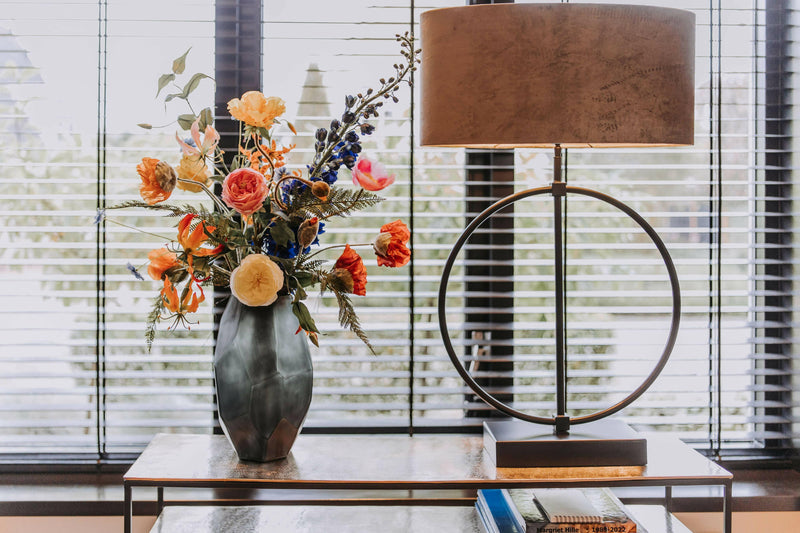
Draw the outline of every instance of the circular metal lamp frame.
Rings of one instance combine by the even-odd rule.
[[[474,231],[487,219],[497,212],[509,205],[529,197],[550,193],[558,196],[562,193],[583,195],[597,199],[613,206],[633,219],[648,235],[660,253],[668,273],[672,292],[672,319],[668,338],[662,354],[652,371],[636,389],[623,399],[615,404],[600,411],[569,419],[569,423],[576,424],[592,422],[606,417],[619,411],[629,405],[643,394],[653,383],[666,365],[675,343],[679,327],[681,304],[680,289],[676,269],[665,245],[656,232],[640,214],[619,200],[600,192],[589,189],[567,186],[560,182],[550,186],[531,189],[510,195],[498,201],[479,214],[465,229],[455,244],[445,264],[441,279],[438,297],[438,310],[440,331],[447,353],[460,376],[480,398],[490,405],[509,416],[529,422],[557,426],[557,417],[542,417],[531,415],[515,409],[498,400],[478,384],[465,368],[453,348],[449,334],[446,317],[446,306],[447,286],[452,268],[458,254]],[[562,269],[562,264],[556,264],[556,269]],[[556,376],[565,381],[565,376]],[[557,191],[553,186],[558,185]]]

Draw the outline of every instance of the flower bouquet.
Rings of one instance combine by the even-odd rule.
[[[191,133],[191,140],[175,135],[182,154],[177,165],[145,156],[137,167],[142,200],[124,202],[108,209],[139,207],[164,211],[167,216],[179,217],[176,237],[163,247],[148,252],[147,275],[163,284],[148,317],[146,336],[148,348],[153,342],[158,321],[172,321],[168,329],[191,324],[190,316],[205,299],[205,286],[228,286],[233,296],[248,307],[271,306],[281,294],[291,297],[292,311],[299,323],[298,334],[303,330],[317,346],[319,329],[304,302],[311,287],[317,286],[336,295],[340,322],[372,349],[351,303],[351,295],[365,295],[366,269],[356,247],[371,246],[380,266],[397,267],[405,265],[410,259],[408,227],[399,220],[381,226],[373,243],[320,246],[320,237],[330,220],[379,203],[383,199],[375,193],[395,181],[382,165],[362,155],[361,137],[370,135],[375,127],[368,122],[388,99],[397,102],[396,90],[404,83],[411,85],[409,77],[419,61],[411,36],[397,35],[405,62],[394,65],[396,75],[380,81],[379,87],[345,98],[343,114],[315,132],[314,155],[304,170],[288,170],[284,158],[296,145],[280,146],[275,130],[277,125],[284,124],[296,135],[295,127],[283,118],[285,102],[253,90],[229,102],[227,109],[240,126],[238,153],[227,159],[218,145],[220,137],[213,125],[212,109],[180,115],[178,122]],[[165,203],[176,188],[209,196],[214,209]],[[165,100],[184,99],[189,105],[188,96],[207,75],[195,73],[177,93],[167,95]],[[158,93],[185,71],[186,54],[173,61],[172,72],[160,77]],[[351,172],[355,187],[342,187],[337,181],[343,168]],[[324,260],[321,252],[334,248],[344,248],[336,261]]]

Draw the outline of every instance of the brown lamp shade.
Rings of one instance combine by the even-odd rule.
[[[694,14],[683,10],[645,6],[587,4],[497,4],[438,9],[423,13],[421,21],[422,41],[421,87],[422,93],[422,145],[495,148],[534,147],[653,146],[694,144]]]

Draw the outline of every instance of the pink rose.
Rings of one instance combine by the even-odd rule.
[[[392,184],[395,180],[395,175],[388,174],[384,165],[377,162],[373,162],[363,156],[358,161],[352,171],[353,177],[353,183],[359,185],[366,190],[371,191],[379,191]]]
[[[250,168],[241,168],[230,173],[223,181],[222,198],[227,205],[246,217],[250,216],[261,208],[269,193],[269,189],[264,176],[260,173]]]

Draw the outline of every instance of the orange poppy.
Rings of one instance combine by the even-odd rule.
[[[142,182],[140,186],[140,194],[147,204],[153,205],[168,199],[174,189],[177,182],[177,176],[174,169],[167,163],[157,159],[144,157],[137,167],[137,171],[139,174]]]

